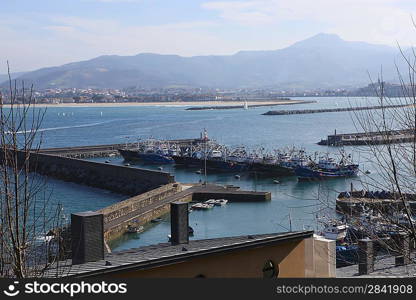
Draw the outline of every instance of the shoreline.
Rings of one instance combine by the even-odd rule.
[[[71,103],[49,104],[35,104],[34,107],[60,107],[64,108],[83,107],[130,107],[153,106],[178,107],[197,106],[223,107],[230,106],[242,107],[245,103],[241,101],[198,101],[186,102],[180,101],[182,102],[139,102],[117,103]],[[306,102],[303,100],[272,100],[268,101],[247,101],[248,106],[259,106],[257,105],[266,106],[283,105],[296,104],[300,104]],[[11,105],[5,104],[6,107]]]

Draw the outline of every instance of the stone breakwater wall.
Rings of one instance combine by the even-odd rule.
[[[265,113],[261,114],[264,115],[281,115],[302,114],[324,113],[331,112],[336,112],[355,111],[368,110],[385,109],[389,109],[407,107],[411,107],[414,105],[410,104],[405,104],[401,105],[390,105],[378,106],[356,107],[337,108],[329,109],[316,109],[294,110],[281,110],[269,111]]]
[[[129,225],[134,226],[139,226],[148,224],[151,220],[155,219],[169,212],[170,210],[170,203],[174,201],[183,201],[190,202],[192,199],[192,192],[183,192],[181,184],[175,183],[166,185],[151,191],[128,199],[99,210],[98,212],[104,214],[104,237],[107,242],[110,242],[123,234],[127,232]]]
[[[108,224],[112,222],[116,222],[123,218],[128,218],[129,214],[140,212],[141,210],[145,210],[152,205],[159,202],[169,196],[181,191],[181,186],[178,184],[168,184],[158,188],[142,194],[114,204],[99,210],[97,212],[104,214],[104,224]]]
[[[132,196],[137,195],[170,183],[174,183],[174,177],[168,173],[164,172],[141,169],[107,164],[57,156],[38,153],[32,153],[30,159],[31,171],[47,176],[62,180],[108,190],[124,195]],[[20,153],[23,159],[23,153]]]

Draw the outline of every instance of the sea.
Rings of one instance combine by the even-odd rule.
[[[271,150],[291,147],[302,148],[312,156],[316,152],[338,155],[342,148],[316,145],[318,141],[333,133],[347,133],[360,131],[356,123],[357,114],[353,112],[341,112],[272,116],[261,115],[269,110],[286,110],[336,108],[378,105],[378,98],[312,97],[295,99],[317,102],[304,104],[249,108],[250,109],[186,110],[187,106],[169,106],[59,107],[47,107],[41,129],[42,148],[123,143],[129,143],[148,138],[166,139],[197,138],[205,128],[210,138],[231,147],[244,145],[250,149],[260,149]],[[223,207],[216,207],[207,211],[194,211],[190,213],[190,225],[195,230],[192,239],[202,239],[229,236],[256,234],[308,229],[320,230],[323,218],[334,214],[335,199],[338,193],[350,189],[351,183],[358,188],[362,183],[362,176],[316,182],[298,182],[295,176],[277,178],[269,176],[244,174],[222,173],[208,172],[207,181],[211,183],[232,184],[247,190],[268,191],[272,194],[271,202],[251,203],[230,203]],[[57,180],[49,178],[46,183],[52,199],[61,203],[67,216],[73,212],[95,210],[126,199],[126,197],[103,190]],[[110,247],[115,251],[147,245],[167,242],[170,231],[169,216],[164,216],[161,222],[149,224],[144,232],[139,234],[127,234],[112,243]],[[204,175],[196,174],[195,170],[163,165],[163,170],[172,173],[177,181],[184,183],[191,183],[205,180]],[[377,168],[365,159],[361,151],[354,147],[343,147],[344,152],[352,155],[354,162],[359,163],[362,170],[371,170],[372,176],[377,176]],[[122,157],[112,157],[110,163],[115,164],[124,164]],[[160,166],[132,165],[132,166],[155,169]],[[95,158],[96,161],[108,160],[108,158]],[[278,178],[279,184],[273,182]]]

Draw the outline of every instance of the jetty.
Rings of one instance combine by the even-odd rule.
[[[395,210],[404,208],[403,203],[400,199],[398,193],[393,193],[385,191],[352,191],[350,192],[343,192],[339,194],[336,200],[336,209],[339,213],[348,214],[360,214],[366,209],[374,209],[388,213]],[[416,213],[416,194],[402,194],[412,213]]]
[[[108,242],[127,232],[129,225],[133,227],[146,225],[153,220],[162,216],[170,211],[170,203],[179,201],[182,202],[201,202],[210,199],[226,199],[230,202],[262,202],[271,200],[271,192],[257,192],[240,190],[240,188],[232,185],[226,186],[215,184],[184,184],[176,182],[162,186],[150,191],[109,206],[96,212],[104,215],[104,238]]]
[[[374,106],[352,107],[341,108],[325,109],[316,109],[294,110],[279,110],[269,111],[265,113],[261,114],[264,115],[281,115],[304,114],[310,114],[319,113],[336,112],[355,111],[368,110],[387,109],[398,108],[407,107],[411,107],[414,105],[412,104],[406,104],[402,105],[394,105]]]
[[[118,149],[132,149],[137,147],[137,143],[120,143],[118,144],[90,145],[84,146],[65,147],[57,148],[46,148],[39,150],[39,154],[40,153],[48,155],[53,155],[70,158],[76,158],[81,159],[99,157],[108,157],[116,155],[119,155]],[[177,145],[181,147],[186,147],[191,145],[195,145],[204,141],[200,138],[194,138],[192,139],[175,139],[167,140],[168,143]]]
[[[291,100],[279,100],[274,102],[270,101],[270,103],[252,104],[248,104],[247,107],[250,108],[261,107],[265,107],[281,105],[290,105],[301,104],[316,103],[317,101],[292,100]],[[218,110],[231,109],[244,108],[245,106],[243,102],[241,105],[224,105],[206,106],[190,107],[185,110]]]
[[[332,135],[328,135],[326,139],[323,139],[317,143],[318,145],[329,146],[344,146],[367,145],[376,145],[387,144],[400,143],[413,142],[415,139],[415,130],[411,129],[403,129],[401,130],[395,130],[374,132],[358,133],[353,133],[337,134],[336,132]]]

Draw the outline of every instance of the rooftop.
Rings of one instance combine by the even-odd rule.
[[[45,275],[45,277],[83,277],[103,275],[110,273],[121,271],[135,270],[145,267],[153,267],[183,261],[191,258],[203,256],[216,253],[224,253],[241,249],[246,249],[266,245],[272,245],[289,241],[299,241],[313,236],[313,231],[299,231],[295,232],[291,232],[240,236],[198,240],[192,240],[187,244],[171,245],[171,243],[164,243],[137,248],[133,248],[128,250],[107,254],[103,260],[76,265],[72,265],[70,260],[60,263],[60,268],[51,268]]]

